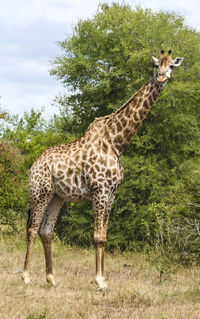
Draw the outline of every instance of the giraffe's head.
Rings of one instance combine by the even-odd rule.
[[[171,76],[173,68],[181,65],[182,61],[183,61],[183,57],[179,57],[173,60],[172,58],[171,51],[171,50],[168,51],[168,55],[164,56],[164,52],[162,49],[160,56],[160,58],[158,59],[152,56],[153,59],[157,68],[156,78],[158,82],[162,83],[167,81]]]

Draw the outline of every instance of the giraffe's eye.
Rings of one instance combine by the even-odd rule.
[[[171,64],[170,69],[173,69],[175,67],[172,65]]]
[[[155,66],[158,70],[158,65],[155,64]]]

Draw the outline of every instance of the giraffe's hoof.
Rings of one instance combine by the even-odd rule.
[[[48,283],[52,286],[54,287],[58,286],[57,285],[54,278],[53,274],[48,274],[46,278]]]
[[[100,290],[102,290],[102,291],[107,289],[107,287],[108,289],[107,284],[104,278],[104,277],[97,276],[96,278],[96,282],[98,285]]]
[[[23,272],[21,276],[22,280],[26,283],[24,284],[29,284],[30,282],[29,274],[25,272]]]

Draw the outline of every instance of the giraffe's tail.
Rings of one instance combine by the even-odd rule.
[[[29,207],[27,214],[28,214],[27,223],[26,230],[27,228],[27,232],[28,234],[28,230],[30,226],[31,222],[31,210]]]
[[[27,226],[28,226],[30,222],[31,213],[31,209],[29,207],[28,212]]]

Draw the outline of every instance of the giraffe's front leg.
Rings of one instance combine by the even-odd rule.
[[[104,275],[104,252],[106,240],[107,227],[108,223],[109,215],[115,196],[115,192],[111,192],[106,198],[105,196],[99,200],[99,197],[99,196],[95,197],[98,198],[98,199],[93,199],[94,221],[94,242],[96,249],[96,281],[100,289],[107,289],[107,284]]]
[[[107,284],[104,277],[104,251],[105,243],[102,242],[94,244],[96,245],[96,279],[95,277],[96,282],[98,285],[100,289],[105,289],[107,288]]]

